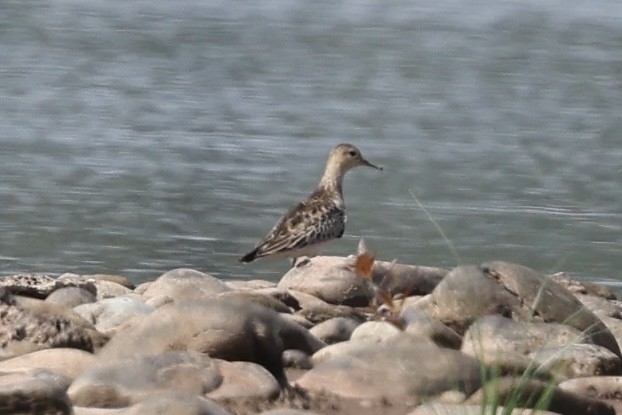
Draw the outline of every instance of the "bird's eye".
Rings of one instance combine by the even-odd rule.
[[[352,150],[348,152],[348,155],[352,157],[355,157],[357,155],[356,151]]]

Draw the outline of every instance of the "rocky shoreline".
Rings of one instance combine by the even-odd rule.
[[[622,415],[622,304],[608,288],[572,279],[562,273],[547,277],[521,265],[495,261],[474,266],[460,266],[450,270],[370,260],[367,268],[359,266],[360,257],[317,257],[287,272],[278,283],[260,280],[221,280],[193,269],[177,269],[135,287],[123,276],[66,274],[56,278],[41,274],[21,274],[0,278],[0,413],[72,414],[81,415],[114,414],[262,414],[266,415],[355,414],[423,415],[502,413],[503,405],[517,409],[511,413]],[[525,412],[522,407],[539,411]]]

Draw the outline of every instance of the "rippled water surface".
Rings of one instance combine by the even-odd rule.
[[[344,182],[349,219],[346,236],[329,247],[324,253],[351,254],[361,236],[382,259],[441,266],[501,259],[519,262],[545,272],[565,270],[581,278],[622,282],[622,3],[615,1],[458,1],[443,5],[435,1],[248,2],[210,1],[19,1],[0,1],[0,272],[121,273],[139,282],[176,267],[193,267],[224,278],[278,278],[289,268],[286,261],[239,264],[236,258],[252,248],[285,210],[315,187],[330,147],[343,141],[357,144],[369,160],[385,167],[383,172],[360,168],[351,172]],[[415,199],[419,200],[447,237],[447,243]]]

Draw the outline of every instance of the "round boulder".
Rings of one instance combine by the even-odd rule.
[[[92,292],[80,287],[64,287],[52,292],[44,301],[61,305],[70,308],[72,308],[82,304],[95,302],[96,296]]]
[[[35,414],[43,413],[68,415],[73,414],[72,405],[65,391],[68,385],[67,379],[52,372],[41,370],[28,370],[21,372],[16,372],[0,375],[0,414]]]
[[[350,339],[353,341],[364,339],[371,341],[376,341],[378,342],[391,336],[393,336],[401,332],[396,326],[388,322],[382,321],[368,321],[358,326],[353,332]]]
[[[497,314],[521,321],[534,321],[555,322],[575,328],[594,343],[605,347],[620,357],[620,350],[614,337],[601,320],[583,306],[579,300],[567,289],[548,278],[542,276],[532,269],[517,264],[495,261],[476,266],[460,266],[453,269],[437,286],[426,301],[420,301],[417,306],[461,333],[477,318],[486,315]]]
[[[377,399],[385,397],[398,397],[405,401],[416,400],[424,396],[436,395],[451,389],[457,389],[469,394],[480,386],[480,364],[473,358],[454,350],[440,348],[427,339],[416,338],[405,333],[401,333],[388,338],[381,342],[368,344],[364,347],[355,348],[348,354],[333,358],[319,364],[298,379],[297,385],[314,392],[327,391],[343,397],[370,399]]]
[[[355,308],[344,305],[334,305],[312,295],[301,291],[290,290],[289,295],[296,300],[297,306],[296,314],[302,316],[307,320],[317,324],[318,323],[337,317],[349,318],[361,321],[366,320],[366,316]]]
[[[571,344],[571,345],[559,347],[547,347],[530,354],[530,357],[539,364],[541,368],[547,369],[561,377],[569,378],[595,376],[610,376],[622,374],[622,363],[617,356],[607,349],[601,346],[590,344]]]
[[[140,402],[128,408],[122,412],[122,415],[168,414],[183,415],[230,415],[230,413],[212,401],[195,395],[189,395],[181,393],[168,392]]]
[[[70,379],[74,379],[88,367],[94,363],[95,359],[94,355],[82,350],[70,348],[54,348],[36,351],[9,359],[0,362],[0,372],[9,371],[13,371],[19,369],[27,369],[44,368],[60,374]]]
[[[555,322],[568,325],[582,332],[583,335],[594,343],[607,348],[619,357],[622,357],[620,349],[614,337],[601,320],[584,306],[569,290],[549,278],[544,277],[532,269],[521,265],[499,261],[483,263],[480,267],[486,275],[499,282],[503,287],[520,299],[524,309],[528,311],[530,316],[537,317],[546,322]]]
[[[336,343],[350,339],[352,333],[361,323],[355,319],[340,317],[337,317],[330,319],[316,325],[310,330],[311,334],[328,344]]]
[[[480,267],[474,266],[459,266],[450,271],[444,279],[439,283],[431,294],[423,301],[416,303],[417,307],[422,309],[435,318],[462,334],[474,320],[481,316],[491,314],[507,314],[515,309],[522,312],[520,300],[506,290],[482,271]],[[525,319],[528,314],[524,313]]]
[[[176,301],[187,299],[195,299],[199,298],[203,299],[223,292],[230,291],[226,284],[214,277],[204,273],[192,269],[180,268],[166,272],[150,284],[143,294],[144,298],[150,298],[165,295]]]
[[[567,415],[615,415],[615,410],[605,402],[570,392],[554,386],[549,383],[534,379],[526,379],[522,377],[504,377],[493,379],[468,398],[466,404],[487,404],[490,399],[490,391],[494,389],[495,397],[500,403],[509,402],[515,407],[533,408],[539,406],[539,400],[546,396],[549,402],[547,409],[552,412]]]
[[[406,308],[402,313],[401,317],[405,325],[405,331],[412,335],[427,337],[441,347],[456,349],[460,348],[463,339],[453,330],[436,319],[431,317],[427,313],[414,309]]]
[[[594,399],[605,400],[619,400],[622,395],[622,377],[618,376],[591,376],[566,380],[560,383],[558,387],[563,390],[581,395],[590,397]]]
[[[168,351],[189,350],[208,354],[212,357],[233,361],[237,360],[254,362],[263,365],[284,387],[286,383],[281,356],[284,349],[299,349],[307,353],[312,353],[325,345],[306,330],[297,324],[264,307],[256,305],[216,299],[207,299],[167,304],[139,320],[130,328],[119,333],[100,351],[99,356],[101,360],[126,358],[142,354],[156,354]]]
[[[106,332],[119,326],[135,316],[143,316],[154,311],[155,307],[148,305],[141,301],[131,297],[115,297],[101,300],[95,303],[84,304],[74,308],[74,311],[81,315],[87,320],[93,323],[99,331]]]
[[[483,316],[475,322],[464,335],[462,347],[462,352],[479,359],[487,364],[503,365],[512,367],[519,363],[528,363],[530,353],[536,352],[545,347],[564,347],[584,341],[581,332],[571,327],[561,324],[553,323],[519,322],[496,315]]]
[[[384,261],[375,261],[372,270],[372,277],[374,282],[378,285],[382,285],[383,288],[393,295],[401,294],[405,296],[420,295],[429,294],[444,277],[449,271],[445,269],[432,267],[402,264]]]
[[[374,295],[374,290],[369,280],[359,277],[351,270],[352,260],[348,258],[332,256],[317,256],[309,259],[304,264],[291,268],[282,278],[276,286],[280,289],[288,289],[300,291],[313,295],[329,303],[356,306],[367,306]]]
[[[257,399],[268,400],[273,399],[279,395],[280,390],[279,385],[273,376],[263,367],[254,363],[246,362],[230,362],[222,360],[216,360],[216,364],[223,377],[223,383],[216,389],[207,393],[207,397],[214,400],[227,399]]]
[[[107,340],[106,336],[96,331],[94,327],[71,309],[55,304],[35,299],[23,297],[5,296],[0,303],[0,356],[5,358],[12,357],[31,352],[36,350],[54,347],[68,347],[77,348],[91,352]]]
[[[86,370],[71,384],[68,393],[73,403],[79,406],[114,407],[119,407],[142,401],[147,397],[155,397],[164,392],[172,390],[190,394],[201,395],[218,387],[222,381],[222,376],[209,356],[194,352],[190,353],[170,352],[157,355],[137,357],[133,359],[118,360],[107,363],[101,363]]]

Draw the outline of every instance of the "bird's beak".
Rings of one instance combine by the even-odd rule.
[[[379,166],[373,164],[365,159],[361,159],[361,161],[362,165],[363,165],[374,168],[378,170],[383,170],[383,168]]]

